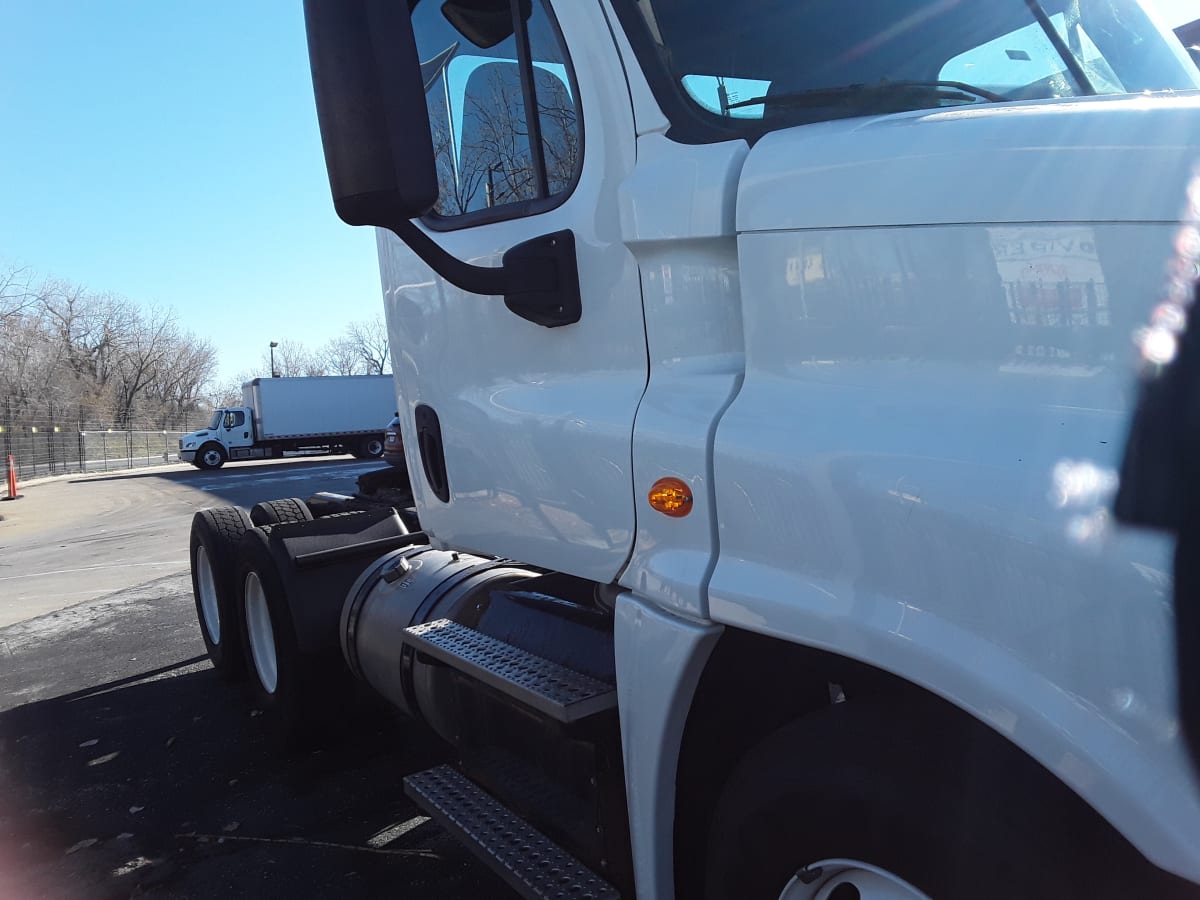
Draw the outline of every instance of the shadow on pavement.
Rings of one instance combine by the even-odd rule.
[[[420,824],[418,812],[402,794],[401,776],[442,761],[444,751],[434,739],[365,699],[347,709],[310,747],[282,748],[265,718],[247,705],[237,687],[224,684],[207,664],[190,658],[0,712],[0,898],[249,897],[283,896],[361,898],[400,894],[425,898],[502,897],[512,896],[431,823]],[[406,822],[409,831],[377,848],[367,843],[377,833]]]

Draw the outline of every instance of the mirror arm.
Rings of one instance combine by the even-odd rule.
[[[386,226],[440,276],[463,291],[483,295],[503,295],[507,307],[519,316],[545,327],[555,327],[576,323],[582,317],[574,236],[569,229],[551,233],[515,245],[506,252],[499,267],[482,267],[463,262],[446,251],[409,219],[401,219]]]

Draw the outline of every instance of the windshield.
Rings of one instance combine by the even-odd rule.
[[[992,0],[987,4],[954,0],[769,0],[744,5],[713,1],[637,0],[636,9],[625,11],[638,51],[656,57],[660,78],[655,90],[677,126],[682,116],[709,128],[759,130],[835,118],[906,110],[1093,95],[1190,90],[1200,88],[1200,74],[1175,36],[1161,30],[1136,0]]]
[[[213,416],[207,427],[208,430],[215,430],[219,428],[225,411],[224,409],[218,409],[214,411]]]

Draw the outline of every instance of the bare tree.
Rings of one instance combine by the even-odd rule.
[[[320,352],[326,368],[331,375],[347,376],[363,374],[366,368],[355,342],[348,337],[338,337],[330,340]]]
[[[170,421],[180,421],[204,406],[202,396],[215,374],[217,358],[215,349],[209,341],[198,338],[190,333],[184,333],[175,341],[166,362],[155,369],[146,388],[146,398],[158,407],[157,420],[164,429]]]
[[[274,359],[275,373],[282,377],[320,376],[327,374],[323,360],[300,341],[285,339],[274,349]],[[271,353],[265,353],[260,359],[260,368],[263,375],[271,376]]]
[[[547,188],[552,195],[566,189],[574,176],[579,157],[579,135],[577,110],[565,83],[555,75],[542,69],[535,70],[536,111],[541,132],[541,146],[534,155],[526,120],[526,111],[518,66],[500,59],[477,67],[469,78],[461,98],[463,104],[459,135],[452,135],[449,104],[441,90],[430,91],[427,97],[439,183],[438,213],[456,215],[478,209],[536,198],[539,192],[534,156],[544,159]]]
[[[123,345],[118,350],[115,368],[118,403],[116,410],[116,424],[124,426],[129,424],[136,403],[145,390],[164,369],[170,366],[172,354],[178,352],[180,337],[174,313],[153,307],[144,319],[139,317]]]
[[[5,415],[62,423],[75,421],[81,429],[90,423],[128,426],[135,422],[182,422],[195,417],[212,379],[217,358],[213,346],[192,334],[180,332],[173,313],[164,309],[139,310],[129,299],[110,294],[95,294],[82,286],[51,278],[38,287],[21,288],[33,297],[0,324],[0,392],[5,398]],[[22,273],[25,285],[33,282]]]
[[[447,117],[443,114],[430,115],[439,192],[437,211],[444,215],[459,215],[477,207],[472,205],[486,181],[486,169],[470,167],[456,171],[456,149],[453,145]]]
[[[240,406],[243,398],[242,385],[246,382],[262,376],[256,373],[242,371],[243,372],[219,384],[210,394],[208,399],[212,408]]]
[[[390,372],[390,357],[388,331],[381,315],[377,315],[371,319],[352,323],[347,329],[347,339],[352,343],[360,358],[366,365],[366,374],[386,374]]]
[[[0,330],[32,308],[36,304],[37,295],[31,284],[31,270],[27,267],[18,266],[14,264],[0,271]]]

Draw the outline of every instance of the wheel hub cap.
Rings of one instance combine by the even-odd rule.
[[[273,694],[277,688],[278,674],[276,651],[270,615],[264,591],[260,580],[256,573],[252,571],[246,575],[244,588],[245,596],[247,635],[252,657],[259,682],[268,694]]]
[[[204,627],[212,645],[220,645],[221,627],[220,614],[214,578],[211,563],[208,558],[207,551],[203,544],[198,544],[196,554],[196,562],[197,584]]]
[[[779,900],[930,900],[926,895],[897,876],[873,865],[848,859],[830,859],[807,865],[794,876],[781,893]]]

